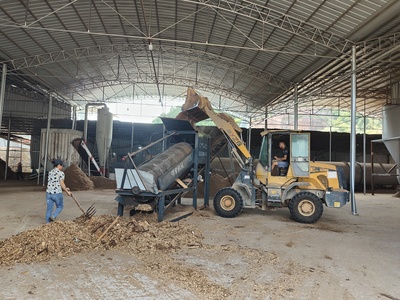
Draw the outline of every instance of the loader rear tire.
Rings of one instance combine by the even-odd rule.
[[[227,218],[231,218],[235,217],[240,214],[243,209],[243,201],[241,196],[239,192],[232,188],[224,188],[219,190],[215,196],[213,200],[214,208],[216,212],[219,216]]]
[[[323,211],[323,203],[316,195],[309,192],[300,192],[291,199],[289,203],[289,209],[290,213],[294,220],[298,222],[303,223],[311,224],[317,222],[321,218]]]

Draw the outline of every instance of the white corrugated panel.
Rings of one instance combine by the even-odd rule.
[[[71,141],[77,138],[82,138],[83,134],[81,131],[74,130],[70,129],[50,129],[49,143],[48,150],[48,158],[50,162],[54,159],[62,159],[66,167],[70,166],[72,163],[79,164],[79,154],[71,144]],[[44,127],[41,131],[40,156],[43,162],[45,155],[46,129]]]

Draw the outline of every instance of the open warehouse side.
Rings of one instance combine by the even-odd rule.
[[[27,0],[0,1],[0,251],[0,299],[126,299],[400,299],[399,231],[400,195],[400,0],[131,0]]]

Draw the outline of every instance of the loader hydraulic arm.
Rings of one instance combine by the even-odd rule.
[[[210,102],[207,98],[200,95],[192,88],[188,88],[186,101],[182,108],[182,112],[176,117],[179,119],[185,119],[190,121],[194,125],[200,121],[210,118],[223,133],[232,147],[232,152],[238,162],[242,168],[247,164],[250,163],[252,158],[243,141],[237,132],[241,132],[241,128],[237,125],[231,117],[223,113],[217,113],[214,111]],[[246,161],[244,163],[237,150],[238,149],[242,154]]]
[[[234,128],[229,122],[219,116],[218,114],[211,110],[207,107],[206,108],[205,106],[204,111],[209,117],[223,133],[224,133],[228,140],[232,142],[243,155],[246,160],[250,159],[251,155],[245,145],[243,141]]]

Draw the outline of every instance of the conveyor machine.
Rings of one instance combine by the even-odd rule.
[[[197,131],[188,121],[168,118],[161,118],[166,129],[164,137],[132,153],[128,153],[125,158],[125,168],[115,169],[117,185],[116,193],[118,194],[115,199],[118,203],[118,215],[122,217],[125,206],[131,206],[133,210],[158,211],[158,220],[162,221],[164,217],[165,211],[180,199],[184,192],[192,191],[193,197],[193,207],[197,209],[197,191],[198,175],[204,171],[204,205],[208,207],[209,197],[210,149],[210,140],[209,136]],[[163,143],[165,150],[156,156],[138,166],[135,163],[133,158],[139,153],[159,143]]]

